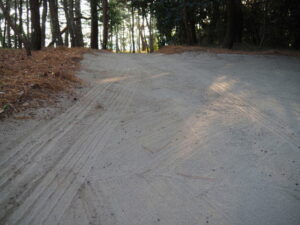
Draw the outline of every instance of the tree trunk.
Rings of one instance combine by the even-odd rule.
[[[65,33],[64,45],[67,47],[69,46],[69,30],[67,29]]]
[[[2,20],[0,17],[0,35],[1,45],[2,49],[4,46],[2,45],[3,41],[2,42],[3,38],[2,31],[1,23],[2,25]]]
[[[0,0],[0,9],[1,9],[9,27],[11,27],[19,38],[20,38],[23,43],[26,50],[27,55],[30,56],[31,54],[30,42],[28,40],[22,29],[22,27],[19,27],[19,30],[15,25],[11,18],[9,13],[4,6],[2,0]]]
[[[103,11],[103,38],[102,47],[103,49],[107,49],[108,37],[108,0],[102,0],[103,2],[102,1]]]
[[[152,17],[150,13],[149,23],[148,25],[148,22],[147,22],[149,31],[149,41],[150,53],[153,53],[154,51],[154,41],[153,34],[152,21]],[[147,20],[147,19],[146,17],[146,22]]]
[[[26,0],[26,10],[27,8],[26,13],[27,28],[27,36],[29,40],[30,37],[30,18],[29,14],[30,16],[30,11],[29,0]]]
[[[148,53],[148,44],[146,39],[145,28],[145,17],[143,14],[142,21],[141,33],[142,45],[142,49],[143,51],[147,51]]]
[[[235,8],[234,6],[235,12],[235,20],[234,18],[235,24],[235,42],[241,43],[242,41],[243,22],[243,20],[242,5],[241,0],[235,0]]]
[[[62,36],[68,29],[67,25],[61,32],[60,30],[60,36]],[[56,42],[56,40],[52,40],[48,45],[47,47],[49,47],[53,46]]]
[[[223,43],[223,47],[226,48],[230,49],[233,47],[235,35],[235,26],[234,22],[235,18],[235,9],[234,4],[235,6],[235,0],[226,0],[227,6],[226,13],[227,11],[227,20],[226,35]]]
[[[61,36],[60,33],[60,28],[58,16],[58,5],[56,0],[49,0],[49,4],[50,16],[52,29],[52,41],[54,41],[58,46],[62,46],[63,45],[63,41]]]
[[[132,24],[131,28],[132,40],[132,52],[135,53],[135,41],[134,30],[135,26],[134,15],[134,8],[135,7],[131,6],[131,10]]]
[[[14,3],[14,8],[15,18],[14,16],[15,27],[17,27],[18,17],[18,13],[17,0],[15,0]],[[14,47],[17,48],[18,46],[18,39],[16,33],[14,33]]]
[[[11,37],[11,29],[9,25],[7,27],[7,46],[8,48],[12,48]]]
[[[42,24],[41,28],[42,36],[42,47],[45,47],[46,31],[46,21],[47,17],[48,5],[47,1],[49,0],[42,0],[43,5],[42,18]]]
[[[227,6],[227,10],[226,8],[227,14],[227,22],[226,33],[223,44],[223,47],[231,49],[233,46],[234,42],[241,42],[242,40],[243,20],[243,16],[241,6],[242,8],[241,0],[226,0]]]
[[[267,23],[268,6],[268,0],[265,1],[264,9],[264,13],[262,25],[261,33],[260,37],[261,35],[259,46],[260,49],[263,46],[265,38],[267,25],[266,23]]]
[[[140,32],[141,34],[140,27],[140,18],[138,13],[137,22],[138,33],[137,42],[138,50],[139,54],[141,51],[141,43]]]
[[[5,48],[6,48],[6,35],[7,25],[8,27],[7,22],[5,18],[4,23],[4,28],[3,32],[2,47]]]
[[[99,47],[98,42],[98,37],[99,33],[98,28],[98,18],[97,5],[98,1],[96,0],[91,0],[90,4],[91,10],[91,48],[96,49],[100,48]]]
[[[23,14],[23,0],[19,0],[19,25],[20,29],[24,29],[22,28],[23,26],[23,16],[22,18]],[[20,38],[19,39],[19,48],[22,48],[22,42]]]
[[[188,0],[184,0],[183,15],[183,22],[185,30],[186,38],[185,42],[190,45],[192,45],[196,43],[195,22],[192,22],[191,16],[192,17],[194,16],[190,9]]]
[[[192,43],[193,45],[197,43],[197,38],[196,29],[195,25],[196,27],[196,22],[194,18],[194,16],[192,16],[189,21],[189,23],[192,39]],[[194,15],[194,12],[193,13]]]
[[[125,40],[124,42],[125,38],[125,34],[123,33],[125,33],[124,22],[122,22],[122,28],[121,26],[122,31],[121,36],[121,47],[123,52],[125,52],[126,48],[125,50]]]
[[[83,47],[84,46],[82,30],[82,25],[81,21],[82,17],[81,10],[81,1],[79,0],[75,0],[75,13],[76,21],[75,25],[76,39],[76,46],[81,47]]]
[[[71,42],[71,47],[76,47],[77,42],[76,39],[77,39],[76,36],[75,26],[74,19],[74,0],[64,0],[64,2],[66,2],[68,13],[66,14],[68,23],[68,28],[70,32]]]
[[[72,0],[62,0],[63,7],[67,24],[68,30],[68,34],[70,35],[71,47],[73,47],[75,46],[74,41],[75,43],[74,27],[72,22],[71,21],[73,17],[71,18],[70,14],[74,13],[73,12],[70,8],[70,3],[73,7]]]
[[[110,33],[109,31],[109,36],[110,42],[108,44],[109,46],[108,47],[109,49],[113,49],[113,28],[111,23],[108,25],[110,25],[109,29]]]
[[[8,22],[7,31],[7,47],[10,48],[12,47],[11,40],[11,27],[9,23]],[[7,8],[8,13],[10,16],[10,5],[6,6]],[[8,5],[10,2],[7,2]]]
[[[153,45],[152,32],[151,21],[149,24],[147,17],[148,16],[145,17],[147,28],[148,26],[149,34],[149,51],[151,54],[151,48],[152,50]],[[151,46],[152,44],[152,47]]]
[[[32,49],[37,50],[41,50],[41,34],[40,19],[39,4],[39,0],[30,0],[30,4],[31,18],[31,28],[32,30],[31,35]]]
[[[115,39],[116,43],[116,52],[118,53],[120,51],[119,46],[119,42],[118,29],[116,29],[116,41]]]
[[[141,51],[145,51],[147,47],[146,48],[146,44],[144,40],[143,34],[144,20],[144,16],[142,16],[142,26],[141,23],[140,17],[138,17],[138,24],[139,34],[140,44],[138,45],[142,45],[139,48],[140,53]],[[140,9],[139,10],[138,14],[140,15],[141,14]]]

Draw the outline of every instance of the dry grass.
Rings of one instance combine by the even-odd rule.
[[[63,92],[71,93],[74,86],[83,84],[77,77],[73,74],[78,67],[83,54],[90,50],[82,48],[73,48],[71,49],[62,47],[60,48],[48,48],[41,51],[34,51],[32,57],[27,57],[23,50],[9,49],[0,49],[0,114],[5,115],[21,111],[27,108],[38,107],[46,102],[53,103],[58,93]]]
[[[210,53],[221,54],[236,54],[257,55],[283,55],[287,56],[300,57],[300,51],[284,50],[270,50],[254,51],[236,50],[232,50],[221,48],[216,48],[197,46],[186,46],[180,45],[176,46],[175,45],[171,46],[165,46],[160,49],[157,51],[158,53],[169,54],[174,54],[186,52],[197,51]]]

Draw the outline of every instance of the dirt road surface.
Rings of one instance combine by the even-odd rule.
[[[227,55],[188,53],[169,55],[110,54],[101,53],[85,55],[79,75],[93,84],[87,94],[65,112],[51,120],[27,131],[16,140],[7,139],[0,147],[0,224],[15,225],[90,225],[202,225],[206,224],[223,225],[295,225],[300,223],[300,66],[299,59],[279,56]]]

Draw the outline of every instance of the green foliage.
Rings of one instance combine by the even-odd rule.
[[[124,10],[124,3],[117,0],[110,0],[109,3],[109,21],[110,27],[111,27],[113,31],[118,31],[119,26],[121,25],[123,20],[127,18],[128,16]]]

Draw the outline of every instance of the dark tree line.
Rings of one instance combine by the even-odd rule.
[[[89,45],[91,48],[98,49],[100,42],[103,49],[114,48],[117,52],[125,49],[126,39],[130,44],[130,52],[143,51],[153,52],[156,46],[175,44],[220,46],[231,48],[238,44],[261,47],[300,48],[300,0],[0,0],[0,43],[3,48],[20,48],[24,47],[29,55],[31,49],[36,50],[49,46],[60,46],[81,47]],[[90,15],[86,17],[82,14],[82,1],[90,8]],[[90,25],[90,35],[83,34],[82,21]],[[46,32],[51,29],[51,41],[46,45]],[[63,27],[61,22],[62,18],[67,23]],[[47,24],[48,19],[51,23],[49,28]]]
[[[243,43],[263,47],[271,47],[294,48],[299,49],[300,21],[300,0],[200,0],[176,0],[172,1],[166,0],[155,0],[150,9],[157,19],[157,26],[159,33],[159,40],[161,45],[168,44],[195,44],[220,45],[227,48],[232,48],[235,43]]]

